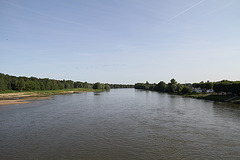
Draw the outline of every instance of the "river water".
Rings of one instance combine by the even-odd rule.
[[[70,159],[93,160],[144,160],[177,159],[240,159],[240,106],[236,105],[186,98],[180,96],[148,91],[137,90],[133,89],[113,89],[108,92],[100,92],[96,93],[90,92],[86,93],[63,95],[58,95],[46,100],[32,101],[34,103],[13,105],[0,106],[0,159],[6,160],[10,159],[49,159],[53,160]]]

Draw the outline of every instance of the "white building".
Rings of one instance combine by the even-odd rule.
[[[214,90],[213,89],[209,89],[205,91],[208,93],[214,93]]]

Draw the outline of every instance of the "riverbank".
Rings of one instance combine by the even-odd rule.
[[[69,94],[85,92],[95,92],[104,91],[102,90],[93,89],[79,88],[75,88],[77,89],[73,89],[55,90],[31,91],[22,92],[12,91],[7,91],[4,93],[0,93],[0,105],[18,104],[31,103],[30,101],[35,100],[47,99],[54,95]]]
[[[199,99],[201,99],[214,101],[221,102],[226,102],[231,103],[240,104],[240,98],[239,96],[231,95],[219,95],[215,93],[197,93],[195,94],[187,94],[182,96],[187,97]]]

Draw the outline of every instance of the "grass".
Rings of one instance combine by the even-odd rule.
[[[16,93],[25,92],[27,91],[22,91],[10,90],[6,90],[4,91],[0,91],[0,94],[12,93]]]
[[[104,90],[89,89],[85,88],[73,88],[75,89],[71,89],[55,90],[46,90],[32,91],[33,95],[35,93],[41,95],[53,95],[66,94],[73,93],[88,92],[99,92]]]
[[[238,104],[240,104],[240,99],[238,100],[234,100],[233,103]]]
[[[36,97],[37,96],[47,96],[54,95],[67,94],[72,93],[89,92],[95,92],[106,91],[101,89],[100,90],[89,88],[73,88],[75,89],[70,89],[54,90],[44,90],[28,91],[15,91],[13,90],[1,91],[0,94],[17,93],[15,94],[19,93],[23,93],[23,95],[27,95]]]

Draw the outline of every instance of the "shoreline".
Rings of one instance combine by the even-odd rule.
[[[240,104],[240,98],[239,96],[229,95],[219,95],[215,93],[211,94],[190,94],[182,95],[185,97],[197,99],[208,100],[216,102],[222,102],[227,103]]]
[[[39,91],[35,91],[31,92],[31,91],[22,92],[8,93],[4,93],[0,94],[0,106],[3,105],[20,104],[33,103],[29,101],[38,100],[47,99],[52,97],[54,95],[58,95],[69,94],[87,92],[96,92],[101,90],[95,90],[91,89],[87,90],[76,89],[74,90],[53,90]]]
[[[217,102],[229,103],[236,104],[238,104],[239,106],[240,102],[240,96],[238,95],[220,95],[216,93],[194,93],[182,94],[166,92],[163,92],[151,90],[140,89],[138,90],[148,91],[152,91],[156,92],[169,94],[172,95],[177,95],[187,98],[192,98],[202,100],[207,100]]]
[[[0,100],[0,106],[3,105],[20,104],[33,103],[29,101],[37,100],[41,100],[51,98],[50,96],[45,96],[47,97],[23,97],[25,98],[17,97],[20,99],[10,99]]]
[[[38,93],[24,92],[20,92],[18,93],[8,93],[0,94],[0,105],[5,105],[16,104],[20,104],[33,103],[29,101],[35,100],[39,100],[51,98],[51,96],[36,94]]]
[[[29,91],[25,92],[5,93],[0,94],[0,106],[3,105],[20,104],[33,103],[30,101],[39,100],[48,99],[52,97],[54,95],[58,95],[69,94],[87,92],[98,92],[103,90],[95,90],[91,89],[87,90],[76,89],[74,90],[56,90],[36,91],[32,91],[34,92]],[[218,102],[232,103],[236,104],[240,104],[240,97],[238,96],[237,95],[234,99],[234,96],[221,95],[213,94],[184,94],[186,95],[176,94],[185,97],[198,99],[207,100]]]

